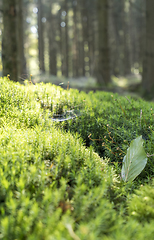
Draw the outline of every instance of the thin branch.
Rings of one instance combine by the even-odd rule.
[[[149,157],[154,156],[154,154],[149,155],[149,153],[147,153],[147,157]]]

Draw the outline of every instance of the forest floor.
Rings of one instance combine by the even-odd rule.
[[[141,75],[137,74],[131,74],[127,76],[123,77],[124,76],[118,77],[112,76],[112,80],[110,84],[107,86],[98,86],[96,79],[92,77],[69,78],[52,76],[50,75],[45,74],[41,75],[33,76],[33,79],[34,83],[42,82],[47,83],[51,83],[63,87],[64,89],[69,88],[75,88],[81,91],[89,92],[90,91],[97,91],[97,90],[101,91],[105,91],[117,93],[122,94],[132,94],[133,96],[140,97],[141,95]]]

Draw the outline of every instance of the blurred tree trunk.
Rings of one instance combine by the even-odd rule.
[[[3,76],[10,75],[10,79],[14,80],[15,81],[19,81],[23,78],[23,74],[26,74],[26,62],[24,52],[24,46],[23,25],[23,4],[22,0],[3,0],[3,24],[2,47],[2,54],[3,72]]]
[[[120,49],[119,49],[121,45],[120,42],[120,38],[119,33],[121,29],[120,28],[119,24],[120,20],[120,14],[119,16],[118,12],[122,13],[120,12],[122,11],[120,7],[121,5],[119,0],[115,0],[113,3],[113,1],[111,2],[110,0],[109,18],[110,30],[109,28],[110,42],[110,53],[112,57],[111,60],[111,73],[116,76],[120,75],[120,73],[121,67],[120,69],[121,64],[120,59],[121,61],[120,54]]]
[[[15,81],[18,81],[18,71],[17,50],[17,46],[16,27],[17,14],[16,11],[16,0],[3,0],[3,28],[2,47],[2,54],[3,72],[3,76],[5,76],[9,74],[11,79]]]
[[[3,22],[2,6],[2,1],[0,1],[0,30],[1,28],[0,33],[0,51],[2,54],[2,36]],[[0,57],[0,75],[2,75],[2,57]]]
[[[145,43],[144,57],[143,64],[143,72],[142,85],[145,92],[146,93],[152,96],[153,95],[154,87],[154,35],[153,30],[154,16],[153,12],[154,8],[154,1],[150,0],[147,0],[146,3],[146,24]]]
[[[96,36],[95,31],[97,31],[97,29],[95,29],[95,19],[96,21],[95,17],[97,16],[96,14],[96,10],[95,6],[91,5],[90,1],[89,3],[88,1],[88,6],[89,10],[88,15],[88,34],[89,50],[89,58],[87,58],[87,60],[89,67],[89,74],[92,76],[94,73],[94,62],[95,54],[94,56],[95,50],[95,40]]]
[[[49,3],[49,5],[47,11],[47,34],[48,38],[49,52],[49,73],[56,76],[57,74],[57,49],[56,36],[56,28],[57,26],[56,17],[52,12],[52,3]]]
[[[84,54],[83,52],[84,50],[83,45],[83,41],[82,26],[82,17],[80,3],[79,1],[79,5],[78,18],[78,26],[81,26],[79,27],[78,28],[78,60],[79,72],[79,76],[84,76],[83,68],[82,64],[84,64],[83,58]]]
[[[17,57],[18,65],[18,75],[19,79],[27,78],[26,77],[27,72],[26,67],[26,61],[24,51],[24,37],[23,20],[23,1],[21,0],[16,0],[17,19],[17,25],[16,29],[17,33],[17,40],[18,48],[17,46],[18,58]]]
[[[45,72],[44,56],[44,29],[42,20],[43,16],[43,9],[42,0],[38,0],[38,42],[39,58],[39,68],[41,72]]]
[[[69,29],[68,26],[68,0],[65,0],[64,5],[64,10],[65,14],[66,14],[64,19],[65,23],[65,51],[64,55],[65,69],[65,76],[68,77],[69,75],[69,42],[68,33]]]
[[[68,77],[69,73],[69,45],[68,30],[69,32],[68,23],[68,11],[69,7],[68,4],[69,4],[68,0],[62,0],[61,5],[61,9],[59,11],[59,23],[60,41],[60,47],[61,63],[61,67],[62,75],[66,77]]]
[[[63,71],[62,72],[63,66],[63,43],[62,34],[61,19],[61,8],[58,12],[57,16],[58,20],[58,25],[59,39],[59,43],[58,50],[59,60],[58,58],[59,64],[56,66],[58,67],[58,71],[61,75]]]
[[[99,53],[98,60],[98,64],[97,81],[99,85],[102,85],[103,83],[108,84],[110,81],[110,67],[109,48],[108,27],[108,0],[97,0],[98,21],[98,49]]]
[[[60,41],[59,40],[60,48],[61,64],[61,72],[64,77],[65,75],[65,67],[64,56],[65,52],[64,45],[65,40],[64,31],[62,24],[63,23],[62,20],[62,7],[61,7],[58,14],[59,25],[59,29]]]
[[[84,76],[86,75],[85,62],[86,55],[86,51],[88,48],[88,31],[87,20],[88,10],[86,4],[87,1],[84,1],[80,0],[81,7],[81,11],[82,23],[81,21],[82,27],[82,43],[81,41],[82,45],[82,75]]]
[[[73,18],[74,22],[73,20],[74,24],[73,23],[74,30],[74,32],[73,36],[74,34],[73,43],[73,77],[78,77],[79,73],[78,72],[79,68],[78,63],[78,48],[77,33],[77,19],[78,21],[77,16],[77,1],[73,1]]]
[[[130,28],[130,23],[131,19],[129,18],[130,10],[130,5],[127,13],[125,10],[125,6],[126,2],[122,0],[121,2],[122,8],[122,25],[123,37],[122,41],[123,51],[123,56],[122,60],[123,66],[123,74],[124,76],[131,73],[131,64],[130,55],[131,51],[130,46],[130,36],[131,32],[129,26]]]

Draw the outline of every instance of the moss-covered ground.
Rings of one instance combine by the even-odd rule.
[[[11,81],[3,77],[0,81],[0,223],[0,239],[9,239],[72,240],[102,240],[120,240],[153,239],[154,233],[154,184],[153,180],[154,172],[153,156],[149,157],[147,165],[140,175],[132,182],[123,182],[121,178],[121,167],[123,158],[131,141],[138,136],[143,135],[145,152],[151,156],[154,152],[154,103],[130,96],[123,96],[106,92],[92,92],[86,93],[71,89],[65,90],[54,85],[41,83],[33,85],[27,81],[24,86]]]

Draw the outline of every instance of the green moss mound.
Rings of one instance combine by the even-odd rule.
[[[132,139],[142,132],[145,139],[145,149],[150,155],[153,150],[153,135],[152,126],[153,122],[152,103],[145,102],[140,99],[136,100],[129,97],[123,97],[102,92],[85,94],[76,90],[65,90],[50,84],[40,84],[32,85],[25,81],[26,86],[14,83],[5,78],[0,80],[0,223],[0,239],[76,239],[88,239],[92,240],[101,239],[152,239],[154,233],[153,226],[153,186],[151,182],[153,171],[152,156],[145,171],[133,183],[126,183],[122,182],[119,175],[121,168],[118,163],[114,165],[109,162],[118,162],[123,155],[121,151],[115,155],[112,152],[119,147],[124,152]],[[147,185],[140,187],[145,181],[147,181]]]
[[[132,197],[129,203],[129,213],[133,218],[138,220],[139,221],[144,223],[146,222],[150,223],[149,222],[154,220],[154,211],[153,207],[154,203],[154,188],[153,190],[154,182],[151,186],[145,185],[146,186],[141,186],[140,189],[136,190],[135,194]]]
[[[78,94],[78,100],[80,99],[80,95],[85,97],[85,100],[80,100],[83,101],[85,105],[80,108],[81,113],[80,117],[68,122],[64,122],[63,124],[59,123],[59,125],[72,132],[78,132],[84,141],[86,146],[93,146],[94,150],[102,157],[106,157],[110,158],[110,163],[119,163],[120,167],[123,159],[126,153],[131,141],[141,135],[144,141],[144,146],[145,150],[148,155],[152,155],[154,152],[154,130],[153,126],[154,120],[154,102],[147,102],[141,99],[140,98],[136,99],[130,96],[121,96],[117,94],[108,93],[104,92],[97,92],[95,93],[91,92],[86,95],[83,93]],[[154,171],[153,156],[148,158],[148,163],[144,172],[142,173],[141,178],[142,180],[146,178],[152,178]]]

